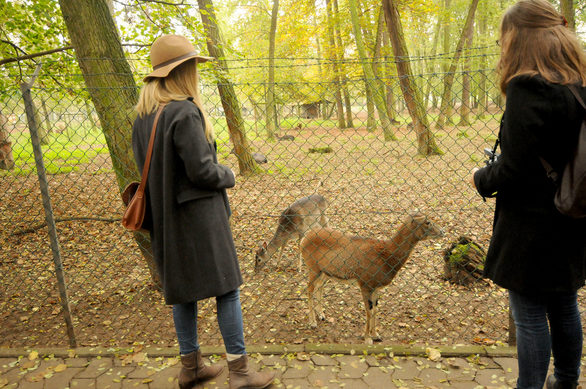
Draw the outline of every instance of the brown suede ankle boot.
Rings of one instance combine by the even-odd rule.
[[[249,368],[247,355],[243,355],[243,356],[233,361],[228,361],[229,375],[229,385],[230,389],[263,389],[271,385],[275,377],[275,372],[261,372],[251,371]]]
[[[181,389],[190,389],[198,382],[208,380],[217,376],[222,372],[223,368],[222,366],[209,366],[205,365],[200,350],[181,356],[181,362],[183,366],[179,374],[178,382]]]

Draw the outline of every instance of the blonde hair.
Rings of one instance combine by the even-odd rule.
[[[586,55],[575,33],[568,28],[566,19],[546,0],[521,0],[507,11],[503,17],[500,32],[501,55],[497,68],[500,75],[500,89],[504,94],[510,80],[519,75],[539,75],[549,82],[566,85],[576,83],[586,86]]]
[[[199,78],[197,70],[197,63],[195,59],[191,59],[179,65],[170,72],[168,76],[161,78],[154,77],[147,80],[141,90],[138,103],[135,108],[139,116],[143,117],[157,111],[159,104],[185,100],[192,96],[193,102],[202,112],[205,125],[204,130],[206,138],[209,143],[213,143],[215,136],[212,125],[203,109],[199,92]]]

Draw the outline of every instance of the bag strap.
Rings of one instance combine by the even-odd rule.
[[[581,96],[576,86],[574,85],[568,85],[568,88],[572,93],[576,99],[585,110],[586,110],[586,105]]]
[[[559,175],[553,168],[545,159],[540,156],[539,158],[543,166],[546,171],[547,175],[556,185],[559,178]],[[586,110],[586,105],[583,100],[576,86],[574,85],[567,85],[568,88],[582,107]],[[586,111],[585,113],[584,120],[586,120]]]
[[[145,162],[142,173],[141,180],[139,187],[137,190],[138,191],[144,192],[145,187],[148,176],[154,143],[155,136],[156,132],[156,129],[160,115],[162,112],[166,104],[160,104],[156,114],[154,120],[149,141]]]

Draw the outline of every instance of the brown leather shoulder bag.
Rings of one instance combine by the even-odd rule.
[[[148,148],[140,182],[131,182],[124,190],[122,194],[122,199],[126,207],[122,220],[123,226],[129,230],[134,231],[145,231],[142,227],[145,215],[146,207],[145,189],[149,171],[157,125],[160,115],[164,108],[165,104],[161,104],[158,109],[155,117],[149,141]]]

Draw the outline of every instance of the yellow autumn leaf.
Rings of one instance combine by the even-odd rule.
[[[429,360],[436,362],[440,360],[441,360],[441,354],[439,350],[432,348],[427,348],[426,350]]]
[[[38,354],[39,355],[37,351],[33,351],[28,355],[28,359],[32,361],[38,358]]]
[[[65,364],[61,364],[57,365],[54,369],[54,371],[58,373],[59,372],[65,371],[67,369],[67,365]]]

